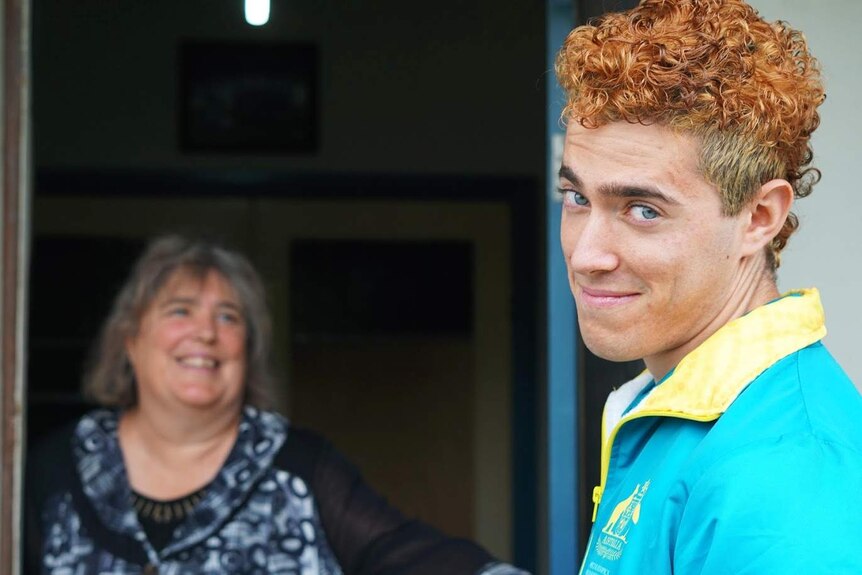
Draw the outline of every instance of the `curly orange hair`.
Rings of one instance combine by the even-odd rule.
[[[797,198],[808,196],[820,173],[810,165],[813,155],[808,141],[819,123],[818,106],[826,99],[818,63],[809,52],[804,36],[782,22],[768,23],[751,7],[740,0],[643,0],[638,7],[626,12],[609,14],[570,32],[556,60],[556,74],[568,97],[563,115],[591,128],[611,122],[658,123],[695,136],[701,142],[701,167],[706,178],[720,190],[726,215],[736,215],[762,184],[777,177],[790,181]],[[778,254],[799,224],[791,213],[768,252],[773,269],[778,265]]]

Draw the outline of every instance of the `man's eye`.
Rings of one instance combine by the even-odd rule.
[[[183,317],[189,315],[189,311],[188,308],[181,306],[175,306],[177,307],[172,307],[168,309],[168,315],[173,316]]]
[[[564,202],[569,205],[573,205],[584,206],[588,205],[588,201],[586,197],[582,194],[574,190],[570,190],[562,189],[561,191],[564,195]]]
[[[636,219],[641,220],[653,220],[659,217],[660,214],[654,209],[648,206],[636,205],[631,208],[632,213]]]

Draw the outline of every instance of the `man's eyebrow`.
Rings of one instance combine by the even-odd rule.
[[[613,197],[627,199],[647,199],[662,202],[671,205],[680,205],[679,201],[669,196],[658,189],[652,186],[631,185],[612,183],[603,185],[598,188],[598,192],[603,195]],[[559,171],[559,178],[569,180],[575,187],[582,188],[583,185],[581,180],[570,166],[563,164]]]
[[[671,205],[680,205],[679,201],[671,197],[654,187],[650,186],[630,185],[612,183],[599,187],[598,192],[603,195],[619,198],[628,199],[644,199],[656,201]]]
[[[559,171],[558,176],[559,178],[567,180],[577,187],[581,187],[582,185],[580,178],[577,176],[571,167],[564,164],[562,164]]]

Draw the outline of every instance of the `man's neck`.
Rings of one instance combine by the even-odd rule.
[[[748,278],[744,278],[737,284],[741,287],[733,291],[717,314],[691,338],[677,347],[657,355],[643,358],[647,368],[656,381],[663,379],[683,358],[728,323],[769,302],[774,300],[780,296],[779,292],[773,277],[761,271]]]

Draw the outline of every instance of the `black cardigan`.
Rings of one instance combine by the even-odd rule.
[[[319,553],[333,555],[337,564],[313,573],[338,573],[338,568],[346,575],[472,575],[476,574],[513,575],[525,573],[510,566],[496,562],[485,550],[469,541],[447,537],[424,523],[406,518],[366,484],[355,467],[333,448],[329,442],[313,432],[289,426],[286,421],[274,416],[283,423],[286,439],[273,455],[270,470],[257,481],[264,482],[279,470],[301,480],[309,491],[323,535]],[[65,430],[49,439],[35,452],[28,465],[25,513],[25,573],[51,573],[44,533],[50,509],[66,499],[80,519],[80,529],[96,548],[124,561],[124,572],[158,572],[152,560],[154,556],[139,528],[134,535],[109,528],[82,486],[79,461],[72,444],[81,441],[80,431]],[[241,573],[268,572],[237,561],[222,572]],[[205,547],[208,541],[204,540],[185,549],[179,560]],[[177,559],[177,555],[168,548],[158,555],[159,560]],[[278,571],[304,575],[311,572],[297,565],[296,570]],[[239,513],[249,502],[245,501],[232,513]],[[105,412],[116,421],[116,414]]]

